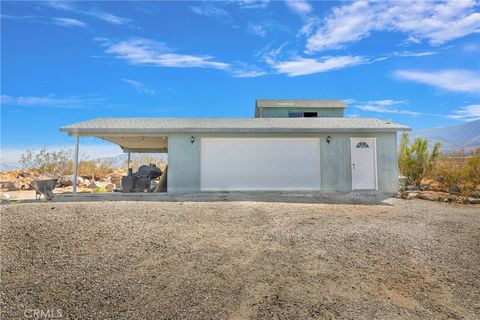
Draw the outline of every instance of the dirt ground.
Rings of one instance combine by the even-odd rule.
[[[480,206],[460,206],[419,200],[409,201],[393,199],[384,205],[274,203],[244,201],[220,202],[73,202],[10,204],[1,206],[1,319],[24,319],[26,310],[59,310],[65,319],[404,319],[480,319]]]

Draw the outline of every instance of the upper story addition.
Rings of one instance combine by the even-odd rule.
[[[343,101],[336,99],[256,99],[255,114],[255,118],[294,118],[311,117],[315,118],[330,117],[343,117],[343,111],[347,106]]]

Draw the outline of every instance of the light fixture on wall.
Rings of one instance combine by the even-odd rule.
[[[195,137],[193,136],[191,136],[190,139],[191,144],[193,144],[195,141]]]
[[[331,141],[331,136],[327,136],[326,140],[329,145]]]

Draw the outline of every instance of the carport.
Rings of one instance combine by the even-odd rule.
[[[60,131],[67,131],[69,135],[75,138],[74,156],[73,163],[73,193],[77,193],[78,172],[78,168],[80,145],[80,137],[95,137],[110,142],[119,146],[128,156],[127,167],[130,168],[130,159],[131,153],[168,153],[168,138],[166,135],[143,132],[143,133],[123,131],[124,132],[114,132],[114,130],[104,130],[100,127],[96,129],[94,128],[83,130],[68,130],[63,127]]]

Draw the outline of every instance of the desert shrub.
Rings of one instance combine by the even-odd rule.
[[[43,147],[38,153],[34,155],[32,151],[28,150],[20,156],[20,163],[24,169],[29,169],[36,168],[40,173],[47,174],[58,175],[56,176],[68,174],[70,169],[70,164],[72,157],[72,151],[70,150],[49,151]]]
[[[458,157],[446,156],[441,158],[436,164],[430,175],[431,178],[436,179],[440,177],[443,185],[448,188],[455,186],[459,186],[465,195],[471,194],[480,183],[480,156],[476,155],[477,156],[463,157]]]
[[[108,190],[104,188],[96,188],[91,192],[96,193],[103,193],[108,192]]]
[[[416,138],[412,144],[410,144],[409,133],[403,133],[400,144],[400,148],[398,158],[400,172],[406,177],[409,184],[419,187],[422,179],[428,175],[432,170],[440,154],[439,151],[441,144],[436,142],[431,152],[428,149],[428,142],[426,139]]]
[[[466,184],[468,184],[472,187],[474,188],[478,185],[480,184],[480,155],[468,157],[463,168],[463,176],[465,180]]]
[[[34,162],[34,156],[32,151],[30,150],[28,150],[21,154],[19,162],[23,169],[33,169],[35,165]]]
[[[431,175],[435,178],[442,177],[443,183],[447,188],[454,186],[458,186],[462,180],[464,176],[464,166],[463,161],[461,161],[457,158],[450,158],[444,157],[436,163]]]
[[[78,172],[79,176],[90,177],[97,180],[103,178],[108,175],[111,171],[111,161],[103,160],[81,160],[78,165]],[[73,161],[72,163],[72,173],[73,171]]]
[[[73,154],[72,150],[49,151],[44,148],[35,154],[29,149],[20,156],[20,163],[24,169],[37,169],[40,173],[56,175],[56,176],[69,175],[73,174]],[[79,176],[88,176],[97,179],[107,176],[111,171],[111,160],[89,160],[88,159],[79,161],[78,166],[78,172]]]

